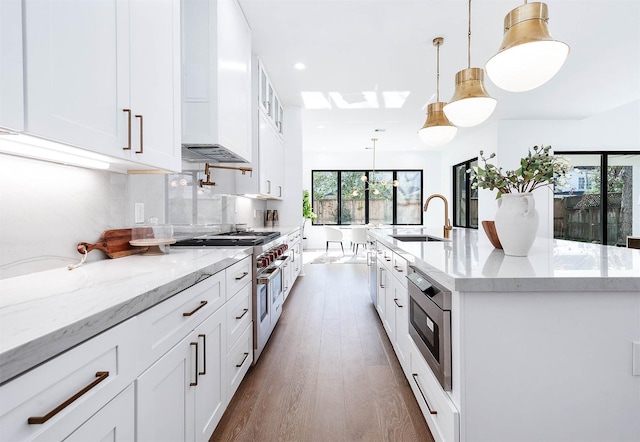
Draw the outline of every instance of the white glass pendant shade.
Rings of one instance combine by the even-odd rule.
[[[480,68],[469,68],[459,71],[456,75],[456,85],[453,97],[443,108],[444,113],[451,123],[459,127],[472,127],[480,124],[489,118],[493,112],[497,104],[497,100],[489,96],[484,86],[484,70]]]
[[[458,129],[456,126],[452,125],[443,112],[444,102],[437,102],[428,104],[426,122],[422,128],[417,131],[422,141],[429,147],[440,147],[448,143],[454,138],[457,133]]]
[[[486,63],[487,75],[495,85],[510,92],[519,92],[531,90],[540,86],[552,78],[562,67],[569,53],[569,46],[562,42],[555,40],[550,36],[547,25],[548,17],[548,9],[546,4],[538,2],[521,5],[508,13],[503,23],[505,31],[500,51]]]

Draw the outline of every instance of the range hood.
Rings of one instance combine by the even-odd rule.
[[[186,162],[197,163],[204,163],[208,162],[213,163],[247,163],[247,161],[230,150],[218,144],[204,144],[182,143],[182,160]]]

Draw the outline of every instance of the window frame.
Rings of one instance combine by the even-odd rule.
[[[337,206],[336,223],[322,223],[318,222],[314,219],[311,225],[362,225],[354,223],[342,223],[342,195],[341,191],[342,181],[342,173],[347,172],[351,173],[355,172],[367,176],[367,180],[373,174],[374,170],[357,169],[311,169],[311,204],[313,208],[314,196],[314,174],[317,172],[322,173],[333,172],[337,173]],[[422,202],[424,194],[424,169],[376,169],[374,173],[392,173],[392,180],[397,180],[398,173],[405,172],[418,172],[420,175],[420,203]],[[413,226],[422,225],[424,220],[424,212],[420,210],[420,219],[419,223],[411,224],[405,223],[401,224],[397,224],[398,214],[397,202],[398,188],[392,185],[392,225]],[[365,219],[364,224],[369,224],[370,209],[369,204],[370,200],[369,195],[369,182],[365,182],[364,201]]]
[[[466,171],[470,169],[473,162],[478,162],[478,156],[459,163],[452,166],[453,198],[452,197],[453,207],[453,226],[463,228],[478,229],[479,220],[477,220],[476,226],[471,226],[471,199],[473,179],[471,174],[466,173]],[[456,213],[458,213],[458,209],[461,205],[461,202],[457,199],[458,191],[458,187],[456,173],[456,169],[461,166],[465,167],[465,187],[464,191],[467,196],[465,204],[465,225],[460,225],[457,221]]]
[[[600,199],[602,208],[607,208],[609,205],[609,194],[608,190],[609,184],[607,178],[609,164],[608,157],[610,155],[640,155],[640,151],[563,151],[559,150],[552,153],[560,156],[565,155],[569,156],[576,155],[587,155],[600,156]],[[608,220],[606,216],[601,216],[600,229],[601,245],[608,245]],[[555,238],[555,232],[552,232],[553,237]],[[554,215],[552,209],[552,216]]]

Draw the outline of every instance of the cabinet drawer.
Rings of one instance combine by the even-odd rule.
[[[459,412],[448,395],[442,388],[417,349],[412,341],[410,344],[410,369],[407,377],[419,405],[426,419],[432,434],[437,442],[459,442]]]
[[[253,361],[253,331],[252,326],[248,326],[243,332],[238,341],[227,355],[227,397],[230,401],[251,365]]]
[[[58,356],[0,387],[0,441],[16,441],[36,439],[47,440],[63,440],[86,421],[133,381],[137,375],[136,360],[139,349],[139,341],[136,332],[136,317],[113,328]]]
[[[252,285],[248,284],[226,304],[227,314],[227,323],[226,349],[231,349],[245,329],[252,321]]]
[[[147,367],[168,351],[212,313],[224,305],[225,301],[225,272],[221,271],[197,284],[179,293],[142,313],[139,318],[143,339],[143,352],[140,356],[140,367]]]
[[[247,257],[229,267],[225,270],[226,278],[227,300],[237,293],[239,290],[251,281],[253,277],[252,268],[252,257]]]
[[[407,273],[407,261],[396,253],[393,253],[392,258],[392,272],[405,289],[407,286],[407,281],[406,277]]]
[[[393,254],[391,250],[385,246],[378,242],[377,248],[378,252],[378,256],[377,258],[379,262],[380,262],[389,270],[392,268]]]

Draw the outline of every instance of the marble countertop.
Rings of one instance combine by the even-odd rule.
[[[472,229],[453,229],[450,240],[421,242],[409,242],[396,239],[391,235],[425,234],[442,240],[443,229],[409,228],[398,228],[369,229],[373,236],[408,260],[410,264],[426,272],[438,282],[450,289],[458,291],[573,291],[628,291],[640,293],[640,250],[544,238],[537,238],[527,257],[514,257],[505,255],[503,251],[492,246],[483,231]]]
[[[252,248],[237,247],[232,248],[172,249],[167,254],[155,256],[137,255],[88,263],[74,270],[63,268],[0,280],[0,384],[40,363],[151,307],[161,301],[195,284],[205,278],[251,255]]]

